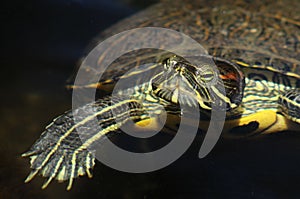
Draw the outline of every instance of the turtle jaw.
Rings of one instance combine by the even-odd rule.
[[[206,91],[206,88],[200,85],[198,80],[196,78],[196,74],[199,68],[191,64],[183,58],[175,55],[174,55],[162,61],[163,67],[164,65],[164,70],[153,78],[151,83],[153,92],[156,96],[165,100],[170,103],[175,104],[181,107],[190,107],[188,108],[200,107],[202,109],[210,110],[212,108],[208,105],[211,99]]]

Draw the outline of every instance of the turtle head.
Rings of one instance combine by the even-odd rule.
[[[159,97],[172,103],[192,107],[199,105],[201,109],[209,110],[213,107],[228,110],[235,108],[241,103],[243,95],[243,90],[245,85],[244,76],[239,67],[234,64],[223,59],[204,55],[194,57],[189,57],[188,60],[178,56],[172,56],[163,60],[162,64],[164,68],[163,72],[159,74],[152,79],[152,85],[154,93]]]

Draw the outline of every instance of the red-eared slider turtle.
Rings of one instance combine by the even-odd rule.
[[[253,133],[261,132],[268,133],[293,128],[300,123],[300,18],[299,10],[300,4],[299,0],[277,1],[268,0],[264,1],[233,1],[229,0],[225,2],[218,0],[214,1],[194,0],[170,1],[166,0],[122,21],[111,28],[103,32],[102,37],[106,38],[122,31],[138,27],[162,27],[176,30],[184,33],[197,41],[206,48],[209,55],[200,55],[205,61],[208,57],[214,61],[220,71],[219,78],[224,84],[226,94],[219,92],[217,83],[208,96],[205,88],[200,86],[201,82],[210,81],[213,71],[204,69],[200,75],[197,71],[202,67],[191,64],[183,58],[175,55],[170,55],[158,61],[156,66],[164,68],[164,72],[152,77],[151,81],[135,86],[132,99],[123,99],[121,94],[112,106],[110,95],[102,97],[95,102],[79,108],[78,111],[83,111],[88,107],[95,109],[97,114],[81,118],[80,123],[74,123],[72,113],[70,111],[55,119],[46,129],[28,152],[24,153],[23,157],[29,156],[32,171],[25,181],[29,182],[37,173],[48,178],[43,186],[45,189],[54,177],[59,181],[69,180],[68,190],[72,187],[73,178],[86,174],[91,178],[91,170],[94,165],[94,155],[87,149],[88,145],[101,139],[103,135],[116,132],[127,120],[122,113],[127,112],[134,121],[139,122],[151,118],[156,112],[156,105],[160,104],[167,108],[170,104],[173,112],[178,104],[198,105],[204,109],[208,109],[213,104],[225,103],[227,108],[227,121],[225,127],[226,132],[233,132],[237,129],[249,127]],[[98,118],[105,132],[88,143],[82,143],[75,128],[87,122],[94,117]],[[131,66],[125,62],[117,62],[118,66],[107,72],[103,82],[93,82],[82,87],[94,87],[103,88],[107,85],[115,83]],[[180,90],[187,90],[187,96],[179,98],[176,93],[178,86],[175,79],[185,83],[180,84]],[[131,108],[126,111],[123,106],[127,105]],[[168,77],[161,81],[160,76]],[[123,94],[129,91],[124,89]],[[85,129],[90,132],[94,129]],[[144,114],[147,110],[150,114]],[[145,101],[141,103],[142,97]]]

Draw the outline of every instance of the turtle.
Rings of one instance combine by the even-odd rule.
[[[87,113],[80,118],[79,122],[74,122],[72,111],[68,111],[53,120],[30,149],[21,156],[31,158],[31,172],[24,182],[29,182],[38,174],[48,178],[41,188],[46,188],[55,177],[59,181],[69,180],[67,190],[71,189],[74,178],[84,175],[92,176],[91,171],[95,164],[95,158],[93,153],[87,149],[89,143],[98,141],[107,136],[96,134],[92,128],[84,129],[88,134],[91,142],[84,142],[80,139],[76,128],[84,123],[88,123],[91,118],[97,117],[106,135],[115,133],[128,121],[122,113],[127,113],[137,125],[156,117],[161,104],[169,113],[181,115],[178,104],[183,104],[191,108],[198,106],[208,117],[212,106],[223,108],[226,112],[226,120],[224,131],[231,133],[241,132],[246,135],[255,135],[259,133],[273,133],[285,130],[299,130],[300,118],[300,18],[298,10],[300,4],[298,0],[279,1],[265,0],[267,1],[227,0],[226,2],[218,0],[207,1],[203,0],[184,0],[178,1],[164,0],[118,23],[100,33],[100,42],[117,33],[135,28],[150,27],[158,27],[172,29],[186,34],[204,46],[206,53],[199,55],[201,64],[196,66],[184,57],[170,53],[149,53],[147,49],[139,57],[139,52],[134,52],[128,55],[136,60],[131,63],[128,58],[117,60],[109,70],[105,71],[102,81],[92,79],[82,85],[73,85],[72,89],[95,88],[104,91],[111,91],[113,85],[120,80],[130,77],[135,77],[136,73],[123,74],[129,70],[137,67],[138,74],[142,74],[147,70],[141,67],[140,61],[147,60],[144,56],[149,57],[156,63],[153,67],[148,66],[151,70],[155,70],[155,74],[144,80],[134,84],[125,89],[118,91],[117,98],[112,99],[111,95],[100,94],[97,100],[76,109],[77,112],[85,112],[88,108],[93,109],[95,114]],[[215,71],[210,68],[212,62],[218,68],[217,83],[210,87],[200,86],[204,83],[210,82],[216,76]],[[87,73],[98,73],[88,65],[83,65]],[[131,93],[129,98],[122,98],[126,93]],[[199,128],[205,129],[205,120]],[[226,90],[221,91],[221,83]],[[179,91],[186,94],[179,95]],[[125,105],[131,108],[126,110]],[[103,61],[99,57],[98,62]]]

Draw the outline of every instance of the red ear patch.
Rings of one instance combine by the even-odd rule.
[[[223,80],[227,79],[228,80],[229,79],[237,81],[240,79],[240,76],[237,76],[237,73],[229,72],[231,73],[221,74],[218,76]]]
[[[219,72],[219,79],[223,81],[223,85],[225,89],[226,95],[230,100],[230,101],[238,106],[242,101],[245,84],[245,78],[243,73],[241,69],[235,64],[221,58],[213,57],[213,59],[216,65]]]

